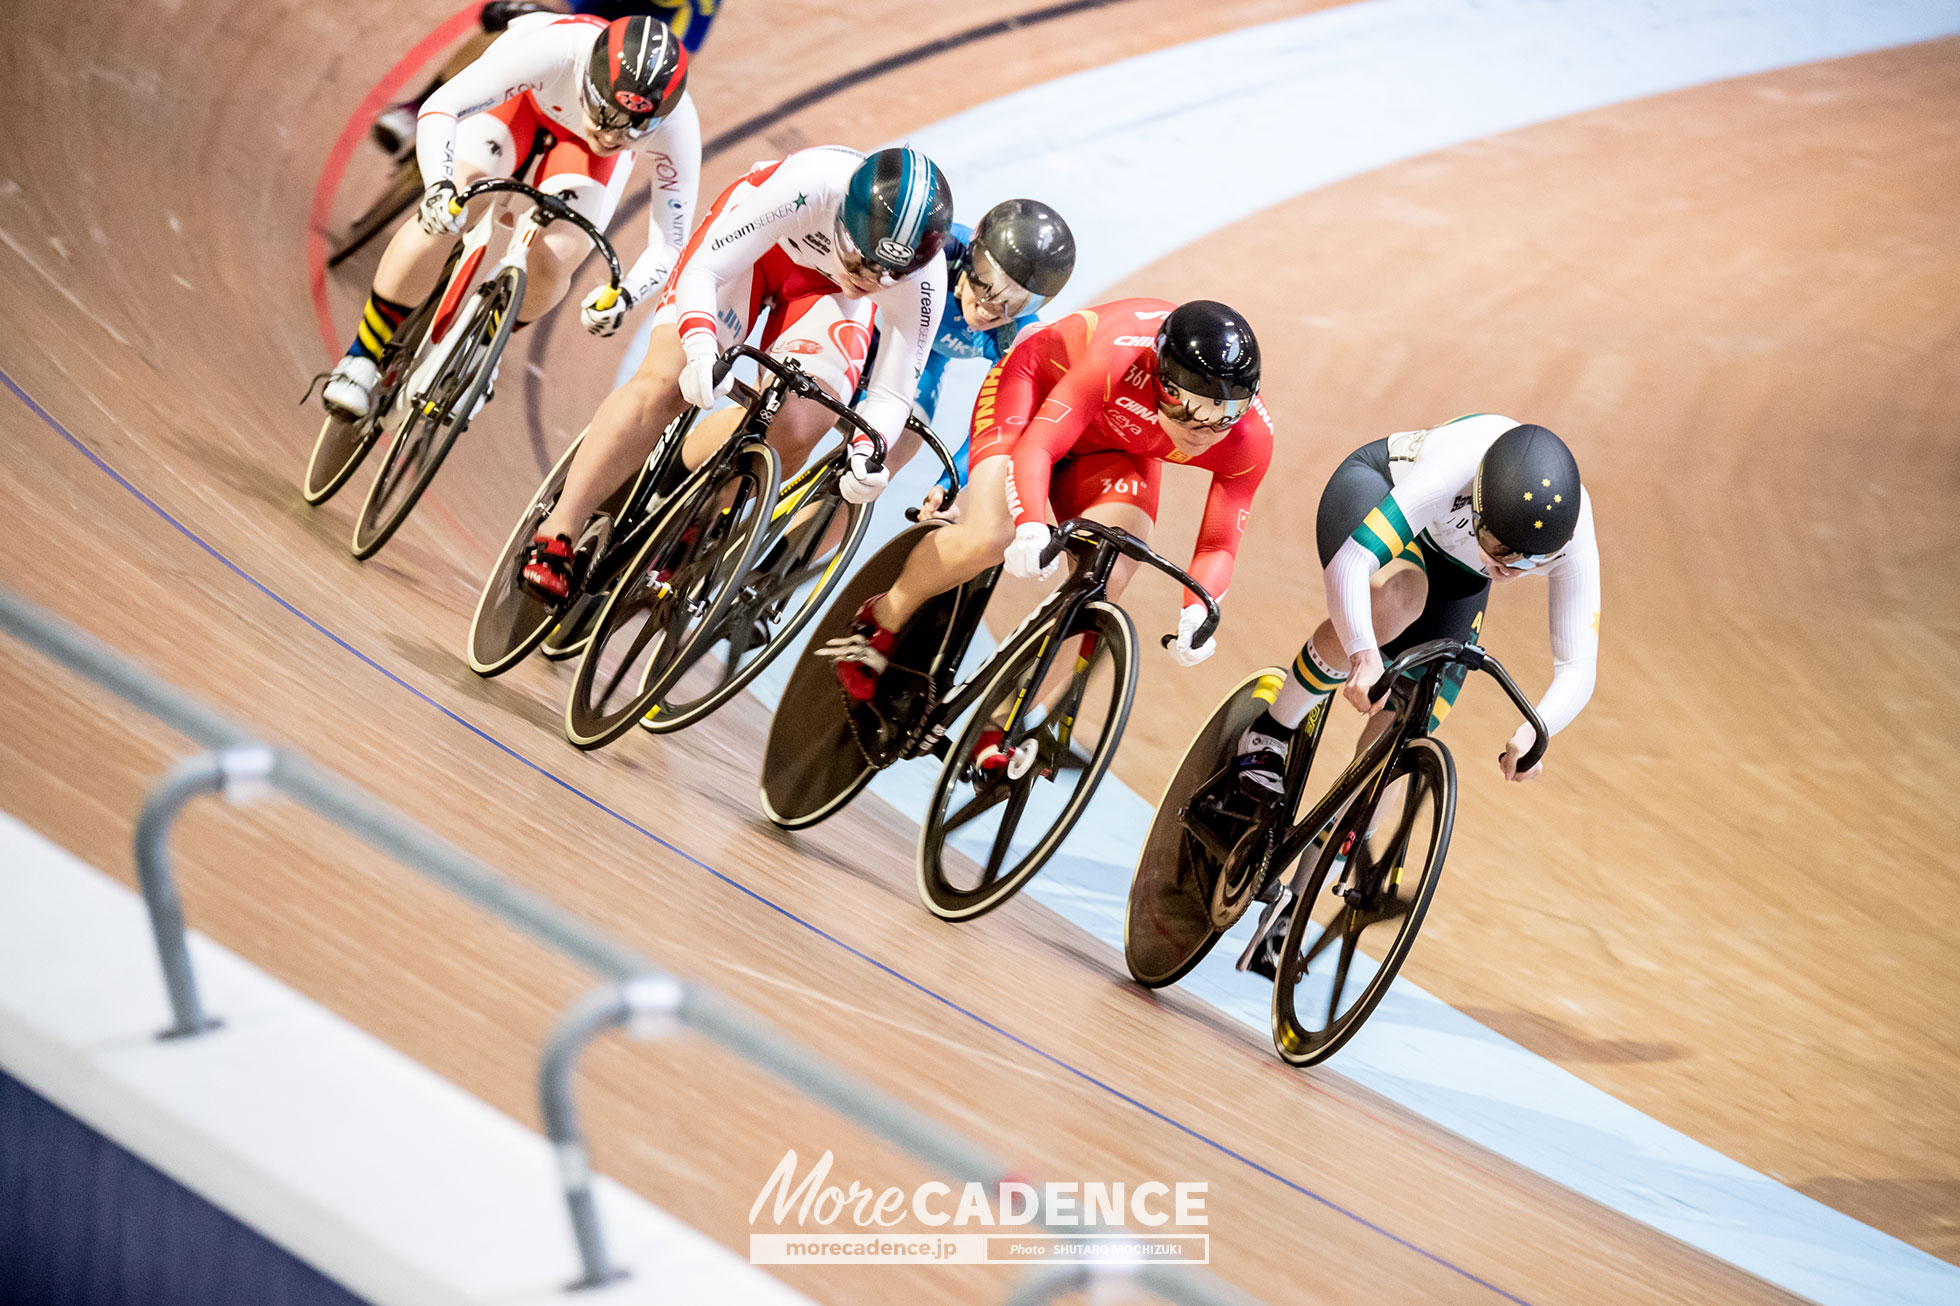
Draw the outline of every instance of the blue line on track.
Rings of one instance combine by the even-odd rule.
[[[1468,1270],[1250,1158],[992,1022],[801,917],[690,854],[528,758],[371,658],[239,566],[116,470],[31,397],[4,369],[0,369],[0,383],[51,429],[111,479],[229,571],[353,657],[519,763],[741,893],[905,985],[1045,1061],[1222,1154],[1518,1306],[1532,1304]]]

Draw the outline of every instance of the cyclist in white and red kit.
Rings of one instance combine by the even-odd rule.
[[[568,595],[572,544],[603,500],[646,461],[664,431],[688,405],[706,410],[731,382],[715,383],[714,368],[721,350],[745,339],[766,308],[769,321],[759,346],[774,357],[790,358],[835,397],[847,402],[856,391],[875,315],[883,340],[856,411],[891,444],[901,434],[939,325],[947,280],[942,249],[952,217],[951,189],[937,166],[918,150],[895,148],[867,154],[827,145],[757,165],[720,195],[690,239],[655,314],[647,353],[637,373],[605,400],[586,429],[558,501],[541,526],[522,574],[527,588],[550,601]],[[833,426],[834,414],[813,401],[789,399],[768,434],[787,471],[800,466]],[[890,472],[870,469],[870,440],[858,436],[839,489],[847,499],[867,503],[883,489]],[[732,431],[741,414],[735,409],[696,425],[682,454],[688,467],[698,466]]]
[[[351,419],[366,416],[381,354],[404,317],[433,290],[465,216],[455,200],[459,190],[484,177],[518,177],[561,199],[604,231],[637,165],[647,170],[651,192],[649,245],[624,278],[622,296],[603,308],[605,285],[587,295],[581,318],[593,335],[612,335],[630,307],[663,288],[691,224],[700,173],[701,140],[698,116],[686,92],[687,56],[682,44],[656,18],[633,16],[607,23],[594,18],[540,13],[517,18],[483,55],[424,101],[417,121],[416,152],[426,189],[415,220],[401,227],[384,253],[353,341],[331,374],[323,397],[329,409]],[[592,242],[569,223],[548,227],[530,253],[528,282],[518,325],[537,319],[561,300]]]

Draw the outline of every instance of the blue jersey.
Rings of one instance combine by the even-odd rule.
[[[647,14],[659,19],[668,26],[691,55],[701,44],[723,0],[570,0],[571,11],[610,20],[637,14]]]
[[[963,224],[953,223],[945,246],[949,280],[947,302],[950,310],[941,316],[939,331],[917,389],[916,402],[929,426],[934,421],[943,371],[949,360],[978,358],[994,362],[1003,357],[1021,331],[1038,322],[1037,315],[1028,314],[990,330],[981,330],[968,324],[959,310],[955,290],[960,271],[965,267],[973,229]],[[954,459],[962,486],[967,478],[968,438],[964,434]],[[941,476],[942,489],[948,485],[947,477]]]

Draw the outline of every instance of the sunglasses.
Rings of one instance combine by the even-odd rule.
[[[1160,379],[1158,408],[1161,415],[1177,425],[1215,433],[1228,430],[1240,420],[1251,403],[1251,399],[1220,401],[1192,394]],[[1219,409],[1219,415],[1202,418],[1198,416],[1199,404],[1207,411]]]
[[[1038,296],[1013,280],[984,249],[977,248],[972,251],[970,268],[965,276],[975,298],[983,306],[997,306],[1011,319],[1037,310],[1046,302],[1047,296]]]
[[[1479,545],[1493,562],[1515,571],[1531,571],[1551,560],[1556,554],[1528,554],[1506,549],[1486,529],[1480,515],[1472,515]]]
[[[856,278],[874,279],[881,285],[894,285],[897,278],[891,270],[865,257],[857,248],[840,220],[836,225],[836,251],[844,271]]]

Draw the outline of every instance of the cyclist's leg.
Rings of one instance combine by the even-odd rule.
[[[540,530],[541,537],[576,536],[604,500],[650,456],[666,429],[687,405],[679,391],[679,378],[686,361],[677,326],[678,310],[672,294],[696,242],[728,201],[733,185],[710,208],[683,253],[654,312],[648,349],[634,375],[608,396],[595,413],[568,471],[564,492]],[[753,270],[723,285],[716,311],[718,343],[724,347],[745,337],[758,307],[753,295]]]
[[[1269,800],[1280,797],[1286,758],[1295,732],[1313,708],[1331,697],[1346,680],[1348,660],[1329,620],[1323,619],[1300,648],[1272,706],[1261,712],[1242,734],[1238,749],[1241,784],[1247,794]],[[1391,489],[1386,440],[1378,440],[1355,451],[1336,468],[1320,498],[1316,521],[1317,549],[1323,566]],[[1371,618],[1379,639],[1387,640],[1402,632],[1418,617],[1427,599],[1428,583],[1421,552],[1412,545],[1371,577]],[[1385,718],[1371,720],[1367,730],[1379,730]]]
[[[848,404],[856,393],[870,340],[874,307],[869,300],[843,297],[828,279],[794,263],[777,248],[758,261],[758,275],[765,280],[773,308],[760,346],[775,359],[795,362],[832,397]],[[800,469],[836,424],[833,412],[809,400],[790,399],[772,424],[768,439],[779,454],[786,476]]]
[[[629,151],[605,157],[595,155],[576,142],[561,142],[545,154],[535,170],[539,190],[558,196],[601,231],[606,231],[633,169],[634,155]],[[569,223],[557,223],[547,228],[529,256],[526,294],[518,316],[520,325],[534,321],[555,306],[569,289],[572,276],[590,253],[593,245],[584,232]]]
[[[538,532],[544,537],[575,537],[603,501],[644,463],[659,441],[660,436],[686,405],[679,392],[679,377],[686,360],[675,324],[656,320],[646,354],[635,374],[603,400],[587,427],[579,449],[567,471],[565,490]]]
[[[1322,567],[1389,493],[1391,487],[1386,440],[1377,440],[1353,452],[1332,474],[1318,504],[1316,527],[1317,550]],[[1329,621],[1324,619],[1312,632],[1292,662],[1292,671],[1270,714],[1275,721],[1288,729],[1295,728],[1316,703],[1335,692],[1346,679],[1348,659]],[[1378,639],[1384,642],[1403,632],[1420,613],[1428,596],[1425,560],[1418,549],[1411,545],[1371,577],[1371,620]]]
[[[928,534],[912,552],[899,578],[875,606],[874,617],[885,629],[898,629],[930,598],[968,580],[1000,562],[1013,536],[1013,517],[1006,494],[1010,452],[1017,437],[1046,394],[1034,365],[1040,355],[1034,350],[1018,347],[988,373],[976,399],[969,456],[969,481],[959,500],[963,510],[959,521]]]
[[[360,311],[349,344],[331,372],[321,398],[329,411],[351,421],[365,416],[370,409],[382,355],[405,319],[434,289],[457,237],[447,234],[430,236],[412,219],[400,225],[383,254],[368,296]],[[455,167],[459,190],[483,176],[480,160],[459,156]],[[474,218],[480,210],[473,206],[465,221]]]
[[[1079,516],[1126,531],[1149,544],[1153,534],[1160,493],[1159,464],[1155,459],[1140,458],[1119,449],[1068,459],[1057,465],[1051,482],[1050,503],[1058,522]],[[1078,647],[1074,640],[1057,658],[1035,700],[1044,711],[1052,710],[1066,690]],[[1111,600],[1119,600],[1141,564],[1125,556],[1113,565],[1106,591]]]

